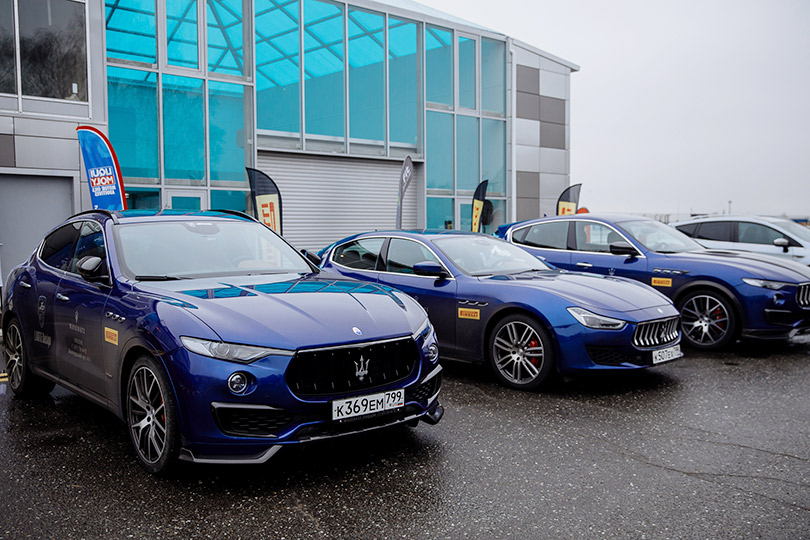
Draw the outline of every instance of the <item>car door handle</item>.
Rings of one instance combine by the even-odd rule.
[[[58,300],[66,302],[69,301],[69,297],[64,295],[60,293],[58,293],[57,292],[56,297]]]
[[[31,284],[25,281],[20,281],[19,283],[21,287],[26,288],[31,288],[32,286]]]
[[[593,266],[593,264],[585,262],[577,262],[576,265],[578,267],[588,268],[592,268]]]

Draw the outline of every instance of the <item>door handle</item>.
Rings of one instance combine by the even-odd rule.
[[[21,287],[26,288],[31,288],[32,286],[31,284],[25,281],[20,281],[19,283]]]
[[[592,268],[593,266],[593,264],[585,262],[577,262],[576,265],[578,267],[588,268]]]
[[[58,293],[57,292],[56,297],[58,300],[66,302],[69,301],[69,297],[66,296],[60,293]]]

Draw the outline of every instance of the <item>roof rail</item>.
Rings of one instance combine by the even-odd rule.
[[[75,217],[83,215],[90,214],[98,213],[103,214],[111,218],[115,224],[119,223],[118,217],[120,214],[116,211],[114,212],[107,209],[95,209],[91,210],[88,210],[80,212],[70,217]]]

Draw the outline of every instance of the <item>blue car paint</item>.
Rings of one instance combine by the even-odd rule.
[[[134,281],[122,273],[117,252],[115,228],[120,224],[192,218],[170,215],[116,214],[117,218],[98,212],[79,214],[65,222],[95,221],[103,226],[112,287],[85,282],[79,275],[49,267],[38,257],[39,246],[25,262],[12,270],[4,288],[2,320],[4,330],[15,316],[20,322],[32,373],[58,383],[125,418],[126,371],[135,358],[145,352],[152,355],[167,371],[177,406],[182,448],[181,458],[198,461],[215,460],[219,462],[256,460],[272,447],[421,419],[434,423],[440,419],[443,409],[437,400],[441,367],[428,359],[428,348],[436,342],[434,329],[426,324],[426,312],[409,297],[389,287],[353,281],[313,269],[311,274],[246,275],[166,281]],[[179,337],[184,336],[295,351],[415,336],[418,353],[414,369],[405,379],[361,391],[301,398],[293,394],[284,377],[292,357],[272,354],[248,364],[222,360],[196,354],[183,347]],[[245,405],[268,405],[286,410],[295,419],[274,437],[227,436],[218,426],[212,412],[212,402]],[[353,430],[351,426],[331,432],[331,400],[376,393],[399,388],[407,389],[405,407],[414,412],[406,418],[382,415]],[[236,371],[246,372],[253,378],[249,394],[237,396],[229,391],[225,381]],[[428,402],[409,400],[410,393],[429,377],[437,390]],[[223,214],[201,213],[206,221],[240,219]],[[321,434],[298,436],[306,426],[322,426]],[[360,338],[352,327],[363,329]],[[114,339],[104,332],[115,331]],[[56,300],[62,294],[68,301]]]
[[[512,241],[511,233],[535,223],[565,220],[587,220],[606,224],[621,232],[627,241],[644,256],[636,258],[606,253],[588,253],[571,250],[545,249],[519,244],[525,250],[561,268],[582,270],[576,262],[594,264],[587,271],[602,274],[610,273],[653,285],[653,278],[671,279],[671,286],[656,288],[676,302],[691,290],[698,288],[712,287],[725,293],[742,316],[742,327],[739,332],[743,337],[783,339],[806,331],[810,326],[810,306],[799,304],[796,294],[799,286],[810,282],[810,269],[798,263],[780,258],[744,252],[701,249],[679,253],[659,253],[648,249],[629,233],[622,223],[647,219],[637,216],[584,214],[575,217],[563,216],[530,220],[502,225],[496,232],[497,236]],[[742,278],[755,278],[789,283],[779,291],[745,284]],[[773,324],[776,319],[781,319],[780,324]]]
[[[594,370],[623,370],[651,367],[651,350],[640,350],[631,343],[637,323],[677,316],[677,311],[668,298],[651,288],[627,279],[567,272],[554,269],[522,275],[496,275],[489,277],[476,277],[463,274],[432,240],[447,235],[473,235],[465,232],[440,230],[434,231],[388,231],[364,233],[344,238],[321,251],[323,269],[356,279],[362,279],[395,287],[417,299],[426,309],[437,332],[442,357],[474,363],[486,362],[487,335],[498,319],[506,314],[519,312],[529,314],[539,320],[552,334],[559,373],[573,373]],[[335,248],[358,238],[395,237],[415,240],[429,246],[452,275],[453,280],[442,280],[405,274],[353,269],[336,263],[332,258]],[[583,307],[598,314],[629,322],[622,330],[600,330],[585,328],[565,308]],[[630,360],[619,365],[596,364],[586,351],[588,346],[610,348]],[[457,315],[457,308],[470,304],[480,310],[480,320],[461,319]],[[665,346],[674,346],[679,340]]]

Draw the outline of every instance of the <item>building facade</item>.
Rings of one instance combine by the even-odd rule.
[[[369,1],[287,0],[0,0],[0,244],[0,272],[23,259],[43,232],[72,213],[91,208],[75,127],[93,125],[108,135],[120,160],[129,209],[191,209],[224,208],[251,211],[245,166],[258,168],[275,179],[283,196],[285,236],[300,248],[319,248],[347,234],[395,225],[398,181],[403,157],[411,156],[416,174],[404,201],[403,224],[407,227],[470,228],[472,194],[480,180],[489,180],[488,198],[493,202],[492,228],[503,222],[553,213],[557,196],[569,183],[570,74],[579,67],[504,35],[407,0]]]

